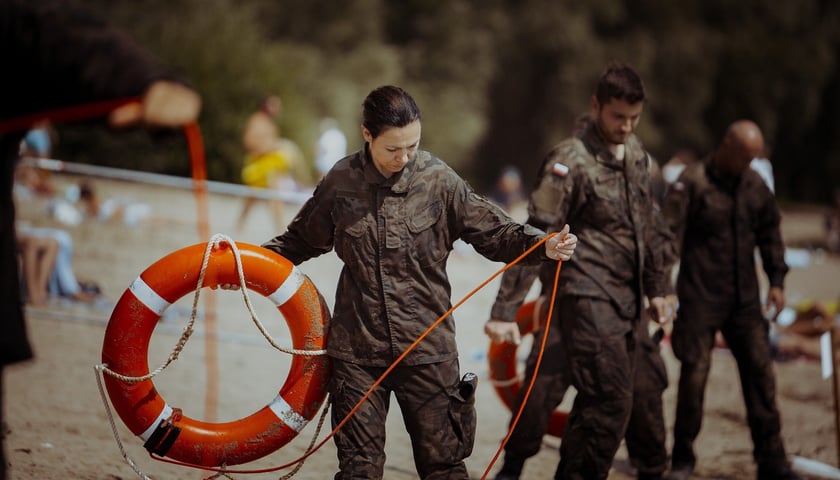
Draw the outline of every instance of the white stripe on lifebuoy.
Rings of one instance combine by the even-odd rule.
[[[237,243],[239,251],[246,253],[246,266],[227,248],[209,249],[208,244],[196,244],[171,253],[148,267],[120,298],[111,315],[103,341],[102,362],[119,375],[147,373],[150,337],[165,310],[188,293],[196,293],[197,283],[212,289],[232,280],[235,273],[240,273],[239,280],[275,304],[292,332],[292,345],[305,345],[314,354],[293,356],[288,377],[273,399],[256,412],[233,422],[213,423],[197,420],[181,414],[179,408],[169,406],[156,389],[150,377],[135,381],[125,381],[115,375],[103,378],[112,404],[129,429],[146,443],[144,447],[150,454],[193,465],[212,467],[242,464],[264,457],[291,441],[312,419],[326,397],[330,362],[324,352],[330,309],[309,278],[282,256],[256,245]],[[201,280],[202,271],[206,272],[206,283]]]
[[[296,294],[300,287],[304,283],[305,277],[303,273],[297,268],[293,267],[288,276],[280,286],[272,293],[268,297],[278,307],[283,305]]]
[[[137,277],[132,283],[129,288],[136,298],[139,301],[155,314],[161,316],[166,309],[171,306],[171,303],[165,300],[144,281],[141,277]]]
[[[165,404],[163,409],[156,419],[150,425],[140,436],[146,442],[149,438],[159,426],[161,421],[170,418],[174,410],[167,404]]]
[[[509,379],[495,379],[491,378],[491,384],[496,387],[507,387],[515,385],[520,385],[523,381],[523,377],[518,375],[514,377]]]
[[[299,433],[308,423],[307,419],[292,408],[282,396],[278,395],[269,405],[269,407],[279,419],[283,421],[288,426]]]

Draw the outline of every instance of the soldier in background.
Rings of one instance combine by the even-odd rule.
[[[767,295],[767,307],[775,310],[773,321],[785,305],[783,285],[787,270],[780,228],[780,214],[771,190],[758,173],[749,167],[750,162],[764,150],[764,143],[761,129],[753,121],[741,120],[730,125],[716,150],[703,161],[687,167],[667,192],[663,206],[665,218],[675,237],[680,260],[677,288],[680,306],[671,339],[674,353],[681,363],[670,480],[687,480],[693,471],[696,460],[693,444],[701,429],[704,395],[717,331],[721,332],[737,363],[754,448],[753,454],[758,467],[757,480],[790,480],[800,478],[790,468],[781,436],[781,421],[775,398],[775,381],[768,323],[762,311],[754,251],[758,247],[770,288]]]
[[[528,224],[553,232],[567,222],[582,240],[574,257],[564,265],[545,354],[551,361],[543,362],[530,402],[536,403],[525,410],[525,425],[516,429],[506,449],[505,461],[497,480],[519,478],[525,459],[536,452],[550,416],[570,383],[578,392],[561,442],[557,479],[606,479],[614,457],[633,414],[641,425],[647,420],[649,431],[635,430],[628,439],[632,458],[645,459],[638,462],[639,478],[660,478],[667,466],[661,394],[667,382],[658,347],[647,335],[644,296],[649,298],[655,322],[668,320],[666,296],[669,291],[662,267],[650,175],[651,159],[633,132],[639,121],[645,98],[644,86],[635,71],[627,65],[611,65],[599,79],[592,101],[591,121],[577,123],[577,133],[554,148],[545,160],[539,182],[530,199]],[[485,329],[492,341],[518,341],[518,335],[509,340],[495,333],[500,325],[512,322],[522,298],[530,287],[527,272],[509,270]],[[652,374],[652,398],[638,401],[634,412],[634,394],[637,360]],[[553,272],[543,268],[540,275],[545,295],[553,282]],[[647,353],[640,358],[641,348],[652,354],[653,363],[647,364]],[[507,281],[514,285],[505,293]]]

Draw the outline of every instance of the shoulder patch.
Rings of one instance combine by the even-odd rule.
[[[569,171],[569,167],[559,162],[555,162],[552,167],[552,173],[557,176],[561,177],[565,177]]]

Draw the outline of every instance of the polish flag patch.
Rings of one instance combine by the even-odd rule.
[[[569,170],[569,167],[561,163],[557,162],[552,167],[552,173],[560,177],[564,177],[568,174]]]

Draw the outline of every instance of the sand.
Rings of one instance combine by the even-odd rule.
[[[114,415],[117,437],[112,433],[108,412],[98,389],[94,367],[100,360],[104,331],[114,306],[129,284],[153,262],[184,246],[206,242],[195,219],[196,203],[189,191],[97,178],[96,183],[101,197],[118,196],[149,205],[153,216],[135,226],[89,221],[69,228],[75,241],[74,263],[78,276],[101,285],[102,296],[90,305],[57,300],[44,307],[26,309],[29,333],[37,358],[5,369],[5,443],[11,479],[27,480],[63,478],[94,479],[127,479],[139,476],[122,455],[120,443],[139,471],[153,478],[205,478],[213,473],[164,463],[150,458],[137,437]],[[177,360],[153,381],[170,405],[179,406],[189,417],[228,422],[250,414],[271,401],[286,377],[289,356],[271,348],[252,322],[239,293],[213,292],[217,312],[218,392],[208,391],[208,353],[206,304],[202,299],[194,334]],[[782,415],[784,440],[790,455],[831,465],[838,463],[832,380],[822,378],[820,364],[811,358],[776,363],[778,402]],[[756,476],[735,363],[728,351],[716,350],[708,388],[704,423],[697,445],[698,456],[697,479],[747,479]],[[509,414],[488,379],[487,340],[482,329],[498,286],[497,278],[455,312],[462,370],[478,373],[477,405],[479,421],[474,452],[466,462],[472,478],[483,478],[506,432]],[[232,232],[243,200],[220,193],[209,198],[210,234],[223,233],[241,242],[260,243],[277,233],[264,204],[254,208],[243,233]],[[794,269],[788,277],[787,291],[790,302],[807,297],[833,299],[838,293],[840,259],[824,254],[810,254],[808,265]],[[466,249],[453,254],[448,265],[455,303],[502,267]],[[153,334],[149,361],[153,369],[170,353],[191,316],[192,296],[188,295],[170,309]],[[417,479],[398,406],[394,401],[388,424],[386,479]],[[791,246],[820,236],[821,214],[813,210],[785,211],[784,233]],[[277,467],[300,457],[313,437],[317,421],[311,422],[294,440],[271,455],[240,468],[259,469]],[[330,254],[301,265],[331,305],[340,264],[334,254]],[[330,440],[306,460],[295,479],[331,479],[336,469],[335,451]],[[551,478],[558,459],[558,438],[546,437],[542,451],[527,463],[524,478]],[[280,342],[289,339],[283,319],[265,298],[251,294],[258,316]],[[662,351],[668,366],[671,383],[665,394],[666,424],[673,424],[678,364],[666,342]],[[622,446],[609,479],[636,478]],[[42,204],[21,205],[20,217],[38,224],[56,224],[42,214]],[[279,478],[289,470],[258,474],[229,474],[229,478]],[[75,181],[73,176],[55,175],[54,180],[59,186]],[[501,457],[490,470],[490,479],[501,465]],[[289,206],[286,211],[290,218],[298,207]],[[325,438],[329,421],[317,438]],[[518,352],[524,358],[526,344]]]

